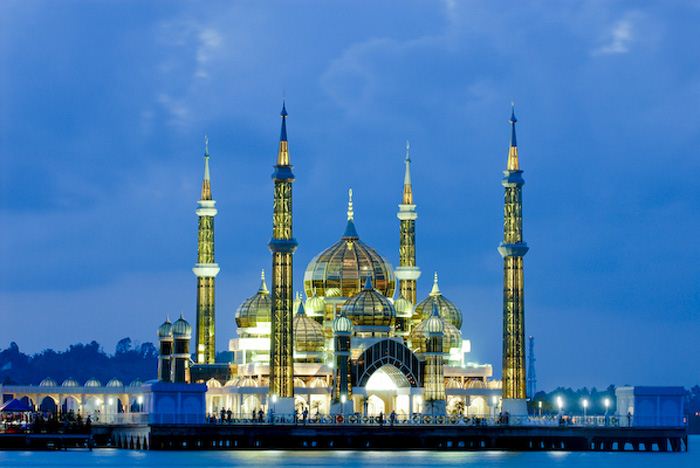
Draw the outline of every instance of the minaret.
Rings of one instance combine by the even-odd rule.
[[[517,121],[513,109],[510,120],[511,128],[511,139],[507,165],[502,182],[505,189],[504,214],[504,238],[498,249],[504,261],[503,314],[502,410],[513,415],[527,415],[526,396],[525,345],[523,258],[529,248],[523,240],[522,225],[522,188],[524,180],[520,169],[515,127]]]
[[[528,340],[529,347],[528,348],[528,357],[527,380],[527,397],[531,399],[533,398],[537,391],[537,384],[535,366],[536,361],[534,351],[534,337],[530,336]]]
[[[281,113],[282,121],[278,155],[272,178],[274,182],[273,231],[269,246],[272,256],[271,327],[271,338],[269,392],[271,397],[278,399],[275,405],[275,413],[282,414],[294,412],[293,365],[293,269],[292,260],[297,243],[292,234],[292,185],[294,178],[289,157],[286,124],[287,112],[284,102]]]
[[[424,373],[424,413],[436,416],[444,415],[446,411],[446,403],[444,369],[444,360],[445,350],[443,349],[444,341],[444,320],[440,318],[437,303],[433,302],[430,318],[426,319],[424,331],[426,343],[424,355],[425,360]]]
[[[214,218],[217,213],[215,202],[212,198],[209,164],[208,139],[205,135],[204,168],[201,195],[196,213],[199,218],[198,235],[198,257],[193,271],[197,278],[196,344],[196,364],[213,364],[215,360],[215,279],[220,269],[214,258]]]
[[[414,307],[417,301],[416,284],[421,273],[416,264],[415,229],[415,221],[417,218],[416,206],[413,201],[413,196],[410,172],[410,145],[407,140],[406,144],[405,171],[402,203],[398,205],[399,209],[397,216],[400,221],[400,233],[399,266],[395,272],[396,276],[399,281],[399,297],[405,297]]]

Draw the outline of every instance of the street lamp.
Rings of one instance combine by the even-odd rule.
[[[143,405],[144,399],[142,395],[139,395],[137,398],[137,402],[139,406],[139,412],[143,412]]]
[[[559,412],[560,416],[561,415],[563,410],[564,404],[563,398],[561,396],[557,396],[556,398],[556,402]]]
[[[498,397],[494,395],[492,398],[493,416],[495,420],[496,414],[498,401]]]
[[[347,400],[347,398],[346,394],[341,394],[341,399],[340,397],[341,405],[341,414],[345,415],[344,409],[344,405]]]
[[[541,418],[542,416],[542,410],[543,404],[541,400],[539,401],[538,402],[539,417]]]
[[[586,418],[587,414],[587,410],[589,403],[588,399],[584,398],[582,401],[583,411],[584,421]]]

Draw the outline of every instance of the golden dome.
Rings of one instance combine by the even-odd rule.
[[[417,352],[426,352],[426,334],[431,332],[436,333],[435,328],[436,324],[434,319],[438,319],[441,323],[443,336],[443,351],[447,353],[452,348],[461,348],[461,332],[455,326],[441,318],[436,317],[432,315],[421,322],[412,329],[410,336],[412,349]]]
[[[165,338],[172,337],[172,324],[169,319],[166,318],[165,322],[162,323],[158,329],[158,337],[161,338]]]
[[[342,313],[333,320],[332,325],[332,329],[334,333],[339,334],[348,334],[352,332],[352,322]]]
[[[308,315],[313,316],[319,315],[323,315],[325,308],[325,302],[323,298],[316,295],[314,290],[314,294],[306,299],[305,304],[305,310]]]
[[[392,297],[395,290],[395,281],[393,269],[388,261],[374,250],[359,239],[354,223],[354,216],[352,206],[352,198],[350,198],[347,224],[344,234],[340,240],[313,258],[306,268],[304,279],[304,286],[307,296],[311,296],[315,293],[320,296],[330,297],[337,296],[346,298],[351,297],[360,292],[366,278],[370,277],[376,290],[386,297]]]
[[[341,311],[355,326],[385,326],[392,327],[396,317],[396,312],[393,306],[389,300],[377,290],[372,287],[371,279],[368,276],[364,289],[357,294],[349,298],[342,306]]]
[[[264,271],[261,272],[261,284],[259,289],[256,294],[245,300],[239,307],[235,315],[235,320],[238,327],[243,328],[255,327],[259,322],[271,322],[271,301],[269,292],[265,280]]]
[[[190,338],[192,334],[192,327],[189,322],[187,322],[181,314],[178,320],[174,321],[172,328],[173,336],[176,338]]]
[[[293,320],[293,328],[294,350],[298,352],[319,352],[323,350],[325,343],[324,335],[322,327],[319,323],[305,314],[303,305],[301,302]]]
[[[453,303],[443,296],[438,286],[438,276],[435,272],[433,287],[428,297],[419,303],[415,309],[412,320],[414,323],[418,323],[430,317],[433,305],[437,305],[440,316],[447,322],[452,324],[459,330],[462,324],[462,315],[458,308]]]
[[[397,317],[406,317],[410,318],[413,314],[413,304],[408,300],[402,296],[394,301],[394,307],[397,313]]]

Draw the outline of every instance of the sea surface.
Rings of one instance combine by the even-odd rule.
[[[261,467],[265,468],[282,467],[326,467],[330,466],[367,467],[400,467],[404,468],[421,467],[463,466],[514,467],[594,467],[601,468],[614,467],[631,468],[700,467],[700,436],[691,436],[689,442],[690,451],[683,453],[601,453],[579,452],[505,452],[487,451],[483,452],[363,451],[202,451],[175,452],[137,451],[112,449],[78,450],[56,452],[0,451],[0,467],[145,467]]]

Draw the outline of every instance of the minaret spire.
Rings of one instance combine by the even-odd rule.
[[[514,111],[514,103],[512,103],[512,111],[511,116],[509,120],[511,127],[511,137],[509,150],[508,157],[507,169],[510,171],[515,171],[519,170],[519,160],[517,142],[515,125],[517,121]]]
[[[288,148],[287,133],[286,119],[288,115],[285,102],[283,101],[282,111],[281,109],[280,115],[282,119],[277,163],[278,166],[289,166],[290,164]]]
[[[511,128],[511,140],[507,165],[502,182],[505,190],[504,203],[504,237],[498,248],[504,262],[503,309],[503,348],[502,383],[503,411],[515,416],[527,416],[526,393],[525,345],[524,296],[524,269],[523,258],[529,249],[523,239],[522,220],[522,188],[524,184],[519,164],[515,130],[516,119],[513,108],[510,120]]]
[[[412,182],[411,184],[410,166],[411,162],[410,155],[410,144],[408,140],[406,142],[405,172],[404,180],[403,199],[403,204],[408,205],[412,205],[413,203]]]
[[[211,200],[212,198],[210,177],[209,160],[210,156],[208,150],[208,137],[209,136],[205,135],[204,140],[205,144],[204,159],[204,174],[202,183],[201,196],[201,200]]]
[[[214,256],[214,218],[217,212],[212,196],[209,163],[208,138],[205,134],[204,143],[204,174],[202,183],[201,198],[198,202],[196,213],[199,218],[198,233],[198,247],[197,262],[192,270],[197,278],[197,302],[196,325],[196,364],[213,364],[215,360],[215,279],[220,270]]]
[[[268,245],[272,255],[271,316],[271,337],[269,387],[269,395],[279,399],[276,405],[276,411],[280,414],[294,413],[293,362],[293,255],[298,244],[293,235],[292,186],[294,179],[288,149],[286,120],[287,116],[286,106],[284,102],[280,113],[282,120],[278,154],[272,177],[274,184],[273,219],[272,237]]]
[[[348,188],[347,222],[345,231],[342,238],[349,239],[355,239],[359,238],[354,222],[354,214],[353,197],[353,193],[352,188]]]

